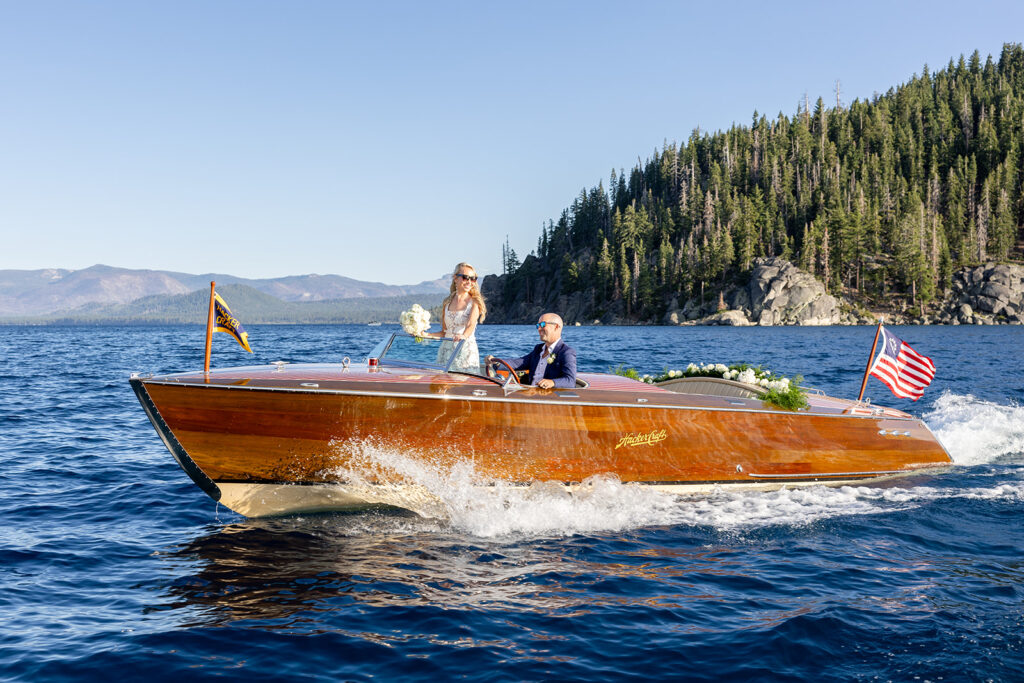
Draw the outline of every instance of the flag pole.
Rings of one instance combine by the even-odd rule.
[[[213,326],[214,320],[214,308],[215,282],[211,280],[210,287],[210,292],[205,342],[204,373],[209,373],[211,352]]]
[[[882,328],[882,319],[880,316],[870,355],[868,360],[859,394],[857,401],[859,402],[862,400],[865,390],[870,370],[877,346],[877,342]]]

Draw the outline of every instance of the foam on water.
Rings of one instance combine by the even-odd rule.
[[[975,465],[993,462],[1006,457],[1024,455],[1024,406],[1003,405],[975,398],[972,394],[960,395],[945,391],[935,402],[932,410],[924,416],[926,422],[948,451],[955,462],[962,465]]]
[[[481,478],[470,461],[458,460],[444,467],[428,458],[420,458],[367,442],[361,446],[351,468],[339,473],[356,485],[365,485],[364,495],[377,502],[411,510],[432,523],[440,523],[461,532],[484,538],[555,536],[616,532],[658,525],[709,527],[720,530],[750,529],[773,526],[802,526],[841,516],[880,514],[913,507],[948,498],[1024,501],[1024,481],[974,488],[920,486],[817,486],[784,488],[771,491],[740,491],[721,489],[702,496],[677,496],[634,484],[623,484],[613,476],[594,476],[572,490],[556,482],[539,482],[527,487]]]
[[[371,443],[363,443],[349,468],[338,473],[357,486],[366,486],[364,490],[374,501],[406,508],[424,517],[443,520],[459,530],[481,537],[496,537],[512,535],[569,535],[581,533],[608,532],[672,522],[672,514],[678,503],[675,496],[633,485],[624,485],[613,476],[593,476],[571,491],[558,482],[537,482],[527,487],[515,486],[500,480],[489,480],[479,476],[472,462],[464,459],[446,460],[451,465],[441,465],[431,458],[416,457]]]

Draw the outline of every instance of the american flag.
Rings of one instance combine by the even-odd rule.
[[[886,384],[896,396],[918,400],[923,394],[924,388],[929,385],[935,374],[935,367],[931,359],[918,353],[907,344],[884,328],[882,330],[883,340],[882,351],[871,366],[870,374]]]

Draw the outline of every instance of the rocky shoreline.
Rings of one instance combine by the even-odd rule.
[[[755,260],[750,275],[750,280],[745,286],[735,286],[723,292],[719,302],[704,302],[690,300],[681,308],[671,305],[662,322],[669,324],[696,324],[741,326],[806,325],[811,326],[860,323],[852,316],[841,312],[839,300],[827,293],[824,286],[810,274],[779,258],[760,258]]]
[[[1024,324],[1024,266],[990,263],[983,266],[959,271],[954,275],[951,293],[940,312],[931,322],[941,324]]]
[[[728,309],[710,311],[707,305],[699,306],[694,302],[666,314],[664,323],[671,324],[730,325],[738,326],[805,325],[809,326],[873,324],[881,314],[891,324],[932,324],[961,325],[1024,324],[1024,266],[989,263],[956,271],[947,298],[930,312],[917,316],[891,311],[876,313],[858,312],[853,301],[842,302],[826,292],[824,285],[808,273],[781,259],[756,259],[749,284],[722,293]]]
[[[593,297],[581,292],[556,297],[547,305],[516,302],[511,311],[501,310],[498,279],[490,275],[483,290],[488,299],[498,298],[491,321],[508,323],[531,321],[547,310],[556,310],[570,324],[624,325],[633,324],[754,326],[796,325],[801,326],[852,325],[875,324],[881,315],[888,324],[961,325],[1024,324],[1024,265],[990,263],[961,269],[955,273],[945,298],[921,314],[895,310],[869,311],[855,300],[831,295],[813,275],[780,258],[755,258],[748,283],[730,286],[712,301],[689,300],[682,303],[673,299],[661,320],[633,321],[625,317],[621,304],[597,319],[588,319],[584,311],[593,310]]]

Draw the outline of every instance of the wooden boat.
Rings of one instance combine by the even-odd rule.
[[[373,453],[389,453],[417,466],[446,472],[459,465],[470,467],[478,484],[556,482],[572,487],[597,475],[677,493],[705,491],[714,487],[769,488],[786,485],[849,484],[950,465],[950,456],[921,420],[898,410],[816,394],[809,395],[809,407],[796,412],[774,408],[758,398],[758,388],[724,380],[684,380],[656,386],[609,374],[582,373],[574,389],[543,389],[519,384],[514,374],[496,363],[478,374],[453,372],[438,361],[438,342],[393,333],[360,364],[276,364],[154,376],[131,375],[130,382],[154,427],[179,464],[205,493],[242,515],[258,516],[341,509],[380,503],[403,505],[413,487],[409,472],[374,460]]]

